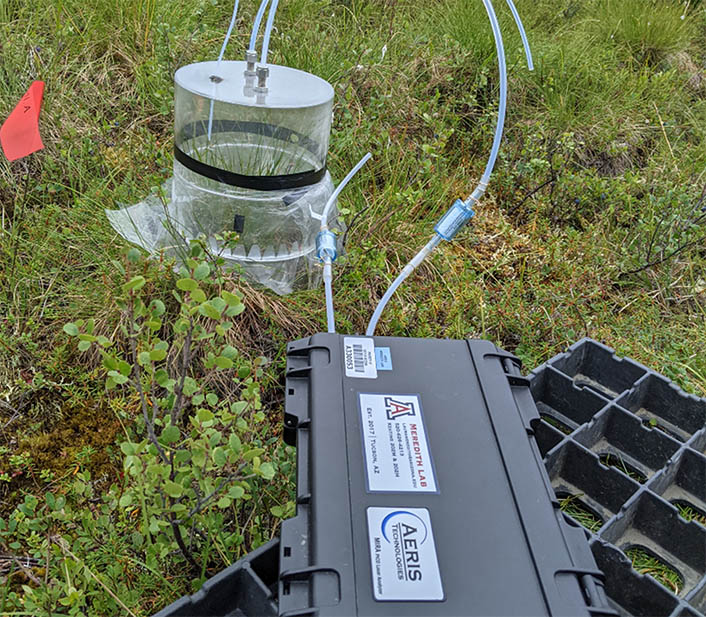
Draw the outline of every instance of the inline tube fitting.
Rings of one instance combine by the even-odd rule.
[[[338,255],[336,237],[334,233],[328,229],[323,229],[318,234],[316,238],[316,253],[319,260],[324,263],[326,263],[327,258],[330,263],[334,262]]]
[[[434,230],[439,237],[447,241],[451,241],[460,230],[475,214],[471,206],[477,202],[472,196],[467,203],[458,198],[435,225]]]

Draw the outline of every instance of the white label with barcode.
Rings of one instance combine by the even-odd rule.
[[[344,355],[345,373],[347,377],[364,378],[372,379],[377,378],[377,373],[374,342],[372,338],[364,338],[344,337]]]

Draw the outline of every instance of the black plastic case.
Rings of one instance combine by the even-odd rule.
[[[520,376],[518,359],[486,341],[435,340],[318,334],[288,345],[284,439],[297,446],[297,515],[282,524],[280,547],[279,615],[469,615],[613,615],[603,592],[603,577],[592,556],[583,529],[569,525],[561,514],[531,428],[540,421],[526,379]],[[381,562],[397,564],[395,572],[374,565]],[[428,537],[435,546],[436,565],[429,551]],[[373,352],[378,358],[375,372],[370,363]],[[415,576],[423,577],[425,587],[416,586]],[[422,573],[414,572],[420,559]]]

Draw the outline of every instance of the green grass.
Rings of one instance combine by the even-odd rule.
[[[518,4],[532,43],[537,71],[527,72],[519,36],[503,2],[497,5],[506,42],[510,72],[510,102],[504,141],[494,178],[471,226],[450,244],[443,244],[402,286],[382,316],[379,335],[486,338],[519,355],[529,369],[588,335],[668,376],[690,392],[706,396],[706,227],[702,199],[706,176],[706,9],[703,3],[660,0],[520,0]],[[113,511],[98,539],[90,540],[100,518],[94,503],[73,492],[76,465],[90,471],[98,499],[103,488],[121,483],[121,452],[68,427],[87,425],[116,440],[133,430],[137,401],[129,392],[105,393],[99,357],[79,353],[60,330],[65,322],[97,314],[96,332],[112,335],[120,326],[113,291],[122,279],[113,261],[121,259],[126,247],[107,222],[102,209],[138,202],[171,175],[173,138],[173,73],[180,65],[216,57],[233,7],[224,0],[35,1],[0,0],[0,118],[6,117],[34,78],[47,82],[40,127],[46,148],[23,162],[9,163],[0,156],[0,405],[0,444],[12,458],[10,482],[0,481],[0,519],[32,493],[42,497],[46,484],[70,498],[76,520],[74,553],[138,614],[149,614],[192,587],[189,573],[178,561],[165,566],[163,580],[140,565],[129,515]],[[430,237],[434,223],[456,198],[467,196],[484,169],[497,111],[498,84],[492,41],[481,2],[462,0],[288,0],[281,5],[271,46],[271,60],[323,76],[335,86],[334,117],[328,163],[336,182],[370,149],[374,156],[339,199],[349,225],[346,257],[336,263],[334,286],[339,331],[362,332],[378,300],[397,273]],[[285,342],[325,328],[323,292],[316,289],[280,299],[235,280],[248,305],[232,343],[243,352],[273,360],[260,388],[274,427],[266,455],[274,456],[282,400],[280,382]],[[292,482],[279,486],[242,516],[243,543],[224,556],[232,560],[277,532],[268,506],[292,496]],[[226,58],[242,57],[256,5],[244,2]],[[66,573],[56,569],[60,555],[51,561],[47,596],[60,614],[70,610],[57,596],[66,586]],[[20,571],[0,584],[0,613],[8,611],[9,595],[36,585]],[[48,561],[30,533],[12,550]],[[174,283],[167,272],[154,293],[168,298]],[[105,591],[75,564],[95,597]]]
[[[559,500],[560,509],[581,525],[590,531],[595,533],[604,525],[603,521],[583,504],[580,500],[581,495],[567,495]]]
[[[688,2],[675,2],[671,0],[603,0],[597,3],[596,28],[605,41],[610,41],[629,52],[636,61],[656,62],[670,53],[678,53],[688,46],[694,34],[694,21],[686,19],[689,4],[697,4]]]
[[[664,562],[639,547],[634,547],[625,552],[632,562],[632,567],[641,574],[647,574],[651,576],[661,584],[675,594],[678,595],[683,585],[683,581],[679,573],[674,570]]]
[[[706,527],[706,516],[696,508],[684,502],[675,502],[674,504],[677,508],[681,517],[688,521],[694,521]]]
[[[604,465],[613,467],[624,473],[624,474],[642,484],[646,481],[646,477],[640,472],[624,461],[622,457],[618,454],[604,454],[600,456],[600,462]]]
[[[566,435],[569,435],[572,431],[572,429],[563,423],[553,417],[548,415],[549,414],[545,414],[541,416],[543,420]]]

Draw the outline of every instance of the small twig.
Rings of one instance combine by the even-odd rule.
[[[383,217],[375,223],[375,229],[381,229],[386,222],[396,213],[396,209],[391,209],[390,212]],[[361,240],[360,244],[369,238],[373,231],[371,227],[365,235]]]
[[[189,548],[191,549],[193,546],[193,542],[194,532],[196,524],[196,520],[195,517],[192,521],[191,528],[189,534]],[[193,483],[193,488],[196,495],[197,501],[198,502],[202,499],[202,494],[199,488],[197,483]]]
[[[206,542],[209,541],[209,537],[200,529],[197,526],[195,529],[195,534],[199,536],[202,540]]]
[[[41,581],[36,577],[32,571],[23,564],[21,562],[19,558],[14,558],[14,562],[30,580],[38,586],[41,586]]]
[[[48,585],[49,579],[50,558],[51,544],[51,540],[49,535],[47,533],[47,548],[45,568],[45,573],[44,582],[45,586]]]
[[[696,206],[695,204],[695,209],[700,207],[706,200],[706,183],[702,189],[702,191],[700,197],[697,201]]]
[[[198,499],[196,506],[188,513],[186,518],[190,518],[196,514],[219,492],[225,484],[237,477],[244,467],[244,463],[234,472],[221,480],[212,493],[211,493],[205,497]]]
[[[668,209],[663,207],[662,214],[651,236],[647,252],[645,261],[649,262],[651,258],[655,240],[660,229],[668,213]]]
[[[370,209],[371,205],[369,204],[361,210],[354,216],[343,235],[342,242],[342,246],[345,250],[347,243],[348,236],[351,231],[360,218],[366,211]]]
[[[132,381],[139,396],[144,420],[149,439],[156,448],[161,460],[165,463],[170,462],[164,450],[158,441],[154,429],[154,424],[151,422],[147,407],[147,402],[141,381],[141,372],[139,364],[136,343],[136,335],[134,331],[134,292],[131,291],[130,307],[128,316],[131,333],[129,337],[130,344],[131,356],[136,375]]]
[[[177,395],[176,400],[172,409],[171,417],[172,425],[176,425],[179,421],[185,404],[183,390],[186,376],[188,372],[188,368],[191,362],[191,344],[194,327],[194,318],[191,317],[188,331],[186,336],[182,353],[181,379],[177,387]]]
[[[13,421],[20,417],[20,411],[16,409],[4,401],[0,400],[0,407],[5,408],[13,414],[10,418],[0,429],[0,431],[4,431]]]
[[[706,206],[703,205],[706,200],[706,183],[703,188],[700,196],[693,208],[693,211],[700,211],[703,213],[690,220],[685,221],[683,225],[679,228],[681,232],[685,231],[689,226],[693,226],[701,224],[706,218]]]
[[[670,253],[663,257],[646,264],[636,269],[619,273],[619,277],[635,274],[639,273],[656,265],[658,265],[670,259],[684,250],[705,240],[706,240],[706,234],[696,239],[682,245]]]
[[[0,553],[0,560],[6,560],[10,561],[14,560],[19,559],[23,560],[28,566],[30,565],[35,566],[39,563],[38,559],[28,556],[21,556],[16,554],[10,553]]]
[[[181,533],[181,529],[179,521],[176,517],[175,513],[171,512],[169,521],[176,541],[182,554],[197,572],[201,569],[190,551],[185,544]]]
[[[548,185],[556,182],[557,178],[556,176],[552,174],[549,179],[539,185],[535,188],[528,192],[518,204],[512,206],[509,211],[510,214],[514,212],[520,208],[524,203],[542,189]]]

